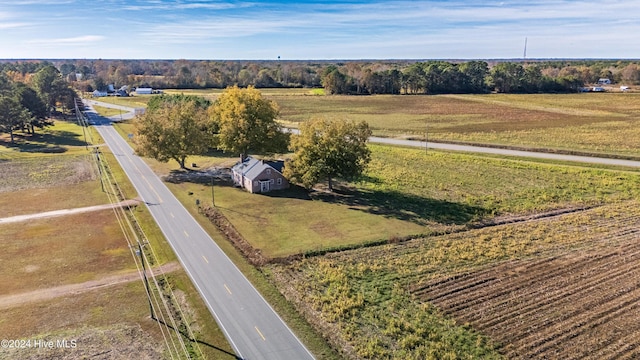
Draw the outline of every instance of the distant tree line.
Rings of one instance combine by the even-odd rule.
[[[426,94],[503,92],[508,93],[568,92],[577,91],[583,86],[596,83],[600,78],[609,78],[613,83],[640,84],[640,62],[628,60],[576,60],[482,61],[416,61],[412,60],[338,61],[266,61],[152,60],[81,60],[20,61],[0,63],[0,69],[11,78],[22,80],[45,66],[55,65],[62,77],[80,91],[107,90],[109,83],[119,88],[125,85],[130,87],[175,88],[226,88],[230,86],[265,88],[323,87],[328,94]]]

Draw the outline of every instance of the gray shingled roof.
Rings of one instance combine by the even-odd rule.
[[[284,166],[284,161],[264,161],[256,159],[251,157],[247,157],[244,162],[239,163],[232,167],[232,171],[240,173],[245,177],[253,181],[267,168],[271,168],[281,173]]]

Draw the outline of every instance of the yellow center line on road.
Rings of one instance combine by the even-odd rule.
[[[232,295],[232,293],[228,286],[225,284],[224,285],[224,286],[227,292],[231,295]]]
[[[205,256],[203,254],[202,257],[206,263],[210,263],[209,262]]]
[[[266,341],[266,339],[262,333],[260,331],[256,325],[255,327],[254,327],[257,332],[263,340],[264,341]]]
[[[151,184],[147,178],[142,174],[142,172],[134,162],[132,157],[128,155],[128,154],[123,148],[117,141],[115,141],[113,146],[117,146],[118,150],[124,155],[138,172],[138,175],[146,182],[149,187],[155,194],[157,198],[159,203],[160,203],[164,202],[156,190]],[[107,133],[109,137],[113,140],[114,140],[114,136],[111,134]]]
[[[186,231],[185,229],[184,231],[183,231],[186,237],[189,237],[189,235]]]
[[[176,218],[175,217],[173,213],[170,213],[170,215],[172,218]]]

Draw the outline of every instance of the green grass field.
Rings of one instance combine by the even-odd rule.
[[[222,184],[214,187],[216,205],[241,233],[268,258],[347,247],[384,240],[413,237],[412,241],[312,257],[283,267],[271,266],[264,270],[279,284],[280,289],[333,344],[350,356],[366,358],[499,358],[498,346],[469,327],[442,316],[431,304],[415,302],[408,291],[410,284],[515,259],[560,254],[594,245],[604,232],[615,229],[616,214],[634,213],[640,194],[639,172],[520,159],[464,154],[372,145],[372,163],[359,181],[339,184],[336,195],[319,191],[309,194],[299,189],[265,195],[251,194]],[[368,121],[378,135],[421,138],[428,127],[430,139],[465,141],[639,155],[637,116],[640,110],[638,94],[503,95],[445,96],[310,96],[275,92],[267,95],[280,104],[282,120],[292,125],[319,115]],[[594,209],[547,220],[462,231],[483,222],[501,221],[548,211],[594,207]],[[195,210],[195,199],[208,204],[211,198],[211,186],[188,183],[169,185],[183,203]],[[234,160],[202,157],[193,162],[206,165],[231,165]],[[150,161],[156,171],[165,174],[178,167],[174,163],[161,164]],[[591,225],[609,221],[615,222],[603,228]],[[210,94],[202,90],[192,94]]]
[[[318,191],[310,194],[299,188],[268,194],[251,194],[231,186],[215,185],[214,192],[216,206],[254,247],[259,248],[266,257],[278,257],[327,249],[346,247],[395,238],[442,232],[498,217],[529,215],[537,212],[596,205],[627,200],[640,197],[640,174],[567,165],[543,164],[522,160],[495,158],[465,154],[430,151],[426,156],[423,150],[370,144],[372,159],[370,166],[360,180],[352,183],[340,183],[335,194]],[[196,198],[205,204],[211,204],[211,185],[183,183],[171,186],[175,194],[193,193],[182,202],[195,203]],[[167,173],[166,163],[155,170]],[[228,158],[222,163],[229,165],[234,159]]]

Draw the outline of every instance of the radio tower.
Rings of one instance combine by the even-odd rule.
[[[527,37],[525,37],[524,50],[523,56],[523,60],[526,64],[527,48]]]

